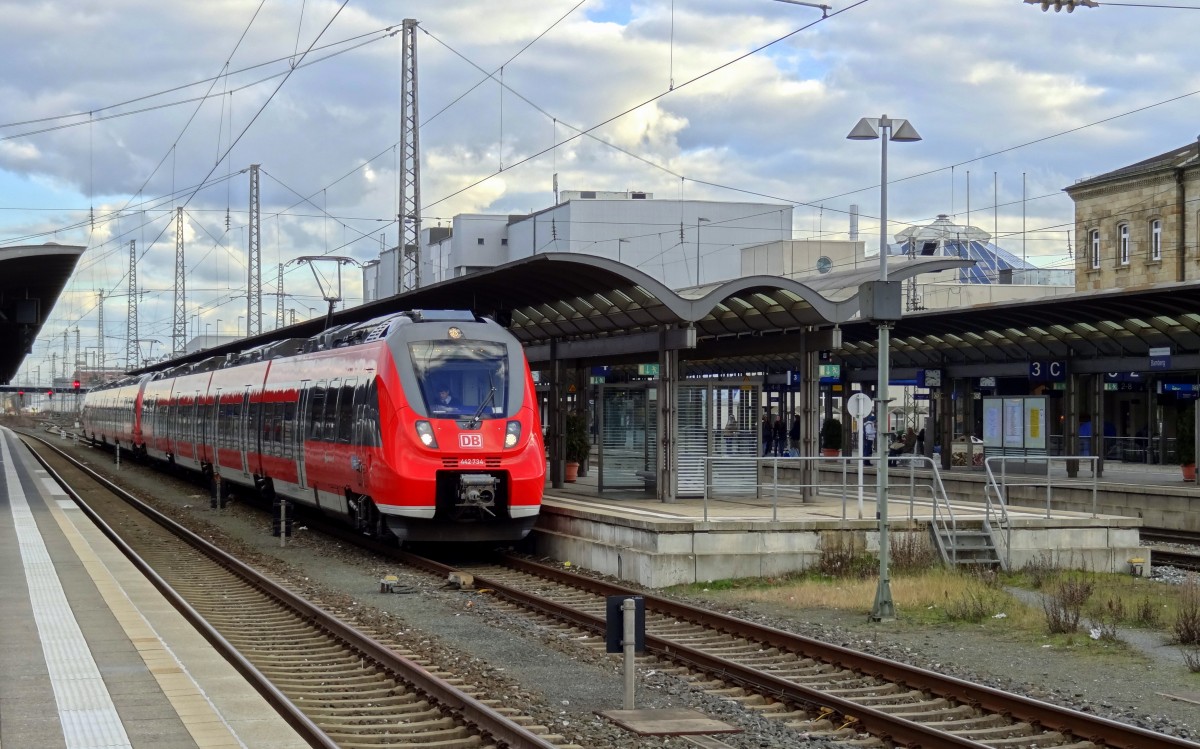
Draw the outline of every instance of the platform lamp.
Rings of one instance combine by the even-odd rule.
[[[887,415],[890,401],[888,391],[890,370],[889,351],[890,327],[901,318],[902,311],[900,283],[888,281],[887,204],[887,141],[910,142],[922,139],[907,120],[889,118],[885,114],[879,118],[862,118],[846,138],[853,140],[882,139],[881,178],[880,239],[879,246],[880,281],[861,284],[860,295],[862,317],[876,322],[878,328],[876,413],[878,422],[885,431],[888,426]],[[879,521],[879,579],[876,596],[870,617],[873,622],[895,619],[895,607],[890,588],[888,521],[888,458],[881,453],[878,461],[876,496]],[[877,425],[877,444],[887,445],[888,441]]]

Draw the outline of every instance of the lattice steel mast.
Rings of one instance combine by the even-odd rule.
[[[262,334],[262,305],[260,232],[259,164],[252,164],[250,168],[250,180],[248,250],[248,296],[247,319],[247,337]]]
[[[176,247],[175,264],[174,309],[172,333],[172,350],[174,356],[179,356],[185,353],[186,347],[186,308],[185,275],[184,230],[183,207],[177,207],[176,220]]]
[[[401,90],[401,188],[398,221],[399,225],[398,276],[396,289],[397,293],[417,289],[421,283],[420,255],[419,251],[421,206],[420,183],[419,116],[418,110],[416,29],[419,21],[412,19],[404,19],[402,35]]]
[[[136,292],[137,288],[136,277],[136,240],[130,240],[129,247],[128,292],[127,321],[127,334],[126,369],[131,370],[137,366],[138,339],[138,325]]]
[[[284,287],[283,283],[284,275],[284,268],[283,264],[278,264],[276,317],[275,328],[278,329],[284,327]]]
[[[105,356],[105,346],[106,342],[105,337],[104,310],[104,291],[98,291],[98,353],[97,368],[100,372],[104,371],[106,365]]]

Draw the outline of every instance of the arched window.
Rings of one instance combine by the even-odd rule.
[[[1129,224],[1123,223],[1118,226],[1119,262],[1120,265],[1128,265],[1130,261],[1130,241]]]
[[[1153,219],[1150,224],[1151,254],[1150,259],[1153,261],[1161,260],[1162,254],[1162,221],[1159,219]]]
[[[1096,269],[1100,268],[1100,260],[1101,256],[1100,249],[1100,230],[1093,230],[1089,233],[1091,268]]]

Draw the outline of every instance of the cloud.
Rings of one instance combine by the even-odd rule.
[[[1064,258],[1073,209],[1064,185],[1190,142],[1199,96],[1151,106],[1200,89],[1191,54],[1191,29],[1182,13],[1110,6],[1057,15],[1011,0],[940,3],[904,0],[845,5],[824,22],[814,9],[760,0],[740,3],[591,0],[572,12],[577,0],[360,2],[350,3],[324,32],[340,1],[276,4],[229,0],[184,3],[120,0],[99,3],[0,1],[7,72],[0,84],[8,123],[0,123],[0,220],[7,241],[71,241],[89,246],[69,293],[56,308],[33,358],[53,352],[63,329],[79,327],[95,338],[94,289],[109,291],[105,327],[119,339],[129,239],[141,249],[139,323],[152,335],[170,334],[176,206],[186,205],[189,309],[199,323],[232,325],[243,311],[249,163],[262,164],[264,290],[274,289],[276,265],[304,255],[339,254],[366,261],[378,254],[380,233],[396,242],[399,36],[384,36],[407,16],[417,19],[423,192],[427,226],[462,212],[523,212],[548,206],[556,172],[562,189],[643,189],[667,197],[746,201],[747,191],[820,206],[796,208],[796,237],[845,233],[850,203],[860,205],[865,240],[878,230],[879,144],[844,139],[859,117],[883,114],[910,119],[925,139],[889,150],[891,232],[951,211],[963,221],[969,192],[973,221],[1012,244],[1026,225],[1025,249],[1049,261]],[[285,277],[287,307],[319,315],[325,304],[309,269],[292,264]],[[357,271],[345,271],[346,297],[362,295]],[[735,58],[809,24],[815,25],[738,62]],[[587,129],[628,153],[573,134],[569,126]],[[504,90],[483,76],[503,64]],[[317,47],[295,71],[291,65],[320,34]],[[274,297],[264,297],[263,308],[273,320]]]

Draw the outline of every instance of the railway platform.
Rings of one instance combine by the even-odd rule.
[[[295,749],[308,746],[159,593],[57,485],[9,429],[1,429],[0,442],[0,632],[0,747],[130,747],[134,749],[236,747]]]
[[[878,554],[879,530],[873,471],[866,471],[860,506],[857,481],[844,485],[842,471],[827,468],[806,492],[787,478],[761,479],[756,491],[727,492],[715,486],[707,498],[691,497],[663,503],[646,490],[600,491],[594,474],[556,489],[548,485],[534,540],[536,553],[651,587],[734,578],[782,575],[815,566],[823,548],[832,543],[852,544],[867,554]],[[1004,522],[985,503],[986,476],[977,471],[946,472],[939,477],[945,489],[939,502],[927,490],[934,483],[929,472],[892,468],[888,501],[888,526],[891,539],[907,533],[928,536],[936,515],[944,525],[948,512],[958,528],[989,531],[1002,542],[1005,565],[1014,570],[1031,561],[1092,570],[1149,575],[1151,550],[1139,545],[1147,508],[1159,519],[1168,505],[1181,511],[1200,500],[1200,491],[1183,482],[1178,470],[1140,468],[1108,472],[1102,481],[1051,476],[1051,492],[1044,489],[1041,476],[1009,477]]]

